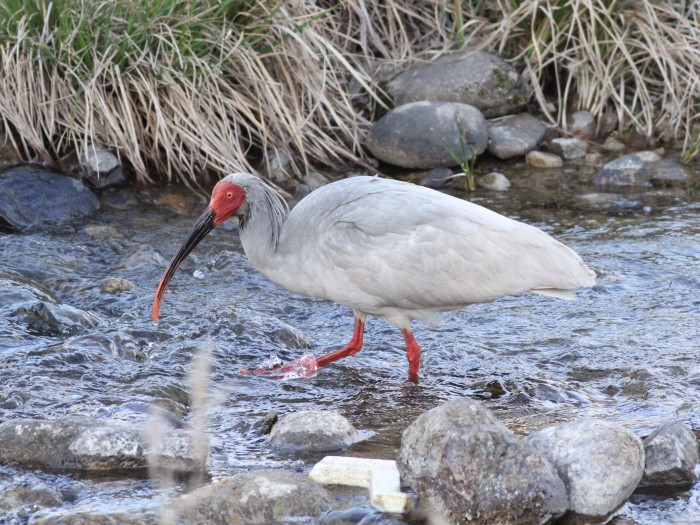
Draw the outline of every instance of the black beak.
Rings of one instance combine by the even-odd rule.
[[[211,208],[207,207],[197,221],[183,244],[168,266],[158,286],[154,300],[152,312],[153,322],[158,320],[160,308],[164,295],[169,283],[177,270],[187,256],[199,243],[215,226],[214,221],[216,214]]]

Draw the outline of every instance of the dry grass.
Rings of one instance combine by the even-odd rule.
[[[37,2],[30,0],[0,0],[0,118],[25,153],[51,162],[74,150],[86,152],[93,142],[116,151],[141,182],[177,178],[190,185],[202,183],[205,174],[217,175],[233,170],[255,171],[271,147],[287,148],[297,160],[300,172],[312,165],[333,170],[364,160],[360,142],[383,103],[377,81],[418,59],[429,59],[462,44],[486,46],[505,55],[528,74],[543,109],[546,97],[555,96],[558,112],[547,117],[562,125],[569,110],[615,111],[623,128],[629,123],[649,136],[660,133],[686,140],[685,151],[693,152],[693,127],[699,119],[700,81],[700,14],[697,2],[665,2],[658,0],[480,0],[445,2],[439,0],[368,2],[237,0],[192,3],[184,0],[96,0]]]

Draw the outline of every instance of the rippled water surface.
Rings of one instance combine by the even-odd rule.
[[[414,332],[424,351],[419,385],[405,384],[407,366],[401,334],[382,320],[369,320],[363,352],[323,369],[313,378],[281,381],[238,373],[241,368],[257,366],[272,353],[287,361],[307,351],[319,355],[346,342],[352,332],[352,312],[332,304],[294,295],[265,280],[252,269],[240,247],[235,225],[226,225],[211,233],[178,272],[167,294],[157,327],[149,319],[154,290],[166,266],[206,203],[180,189],[125,189],[102,194],[102,210],[88,220],[42,233],[0,235],[0,421],[20,417],[48,418],[69,414],[143,421],[149,405],[159,405],[186,421],[190,418],[187,380],[193,354],[202,348],[210,353],[209,433],[213,449],[212,477],[219,477],[252,467],[285,465],[307,470],[318,457],[274,455],[253,427],[266,413],[325,407],[341,412],[359,428],[376,432],[372,438],[353,447],[346,454],[395,459],[403,429],[423,412],[450,398],[467,395],[484,400],[511,429],[522,434],[547,424],[583,416],[595,416],[619,422],[642,436],[670,417],[700,428],[700,197],[693,187],[650,189],[640,194],[595,194],[585,171],[512,175],[514,187],[504,195],[478,191],[471,200],[544,229],[579,252],[600,277],[597,286],[580,292],[577,301],[568,302],[527,294],[449,313],[440,327],[417,325]],[[74,505],[123,510],[157,503],[162,496],[147,480],[101,480],[2,468],[0,480],[39,479],[53,486],[77,486]],[[622,512],[640,523],[689,522],[700,519],[700,487],[670,499],[635,496]],[[27,322],[17,311],[39,293],[48,301],[73,306],[99,317],[99,325],[57,333]],[[126,278],[135,284],[133,291],[112,295],[100,292],[100,281],[106,277]]]

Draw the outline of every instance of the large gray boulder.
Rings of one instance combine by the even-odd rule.
[[[284,452],[297,451],[328,451],[344,448],[357,441],[360,437],[359,433],[347,419],[341,415],[331,411],[323,410],[307,410],[290,413],[282,416],[272,428],[270,435],[270,443],[273,449]]]
[[[290,518],[310,517],[314,518],[331,508],[332,500],[330,494],[321,486],[311,480],[306,476],[292,471],[279,469],[280,470],[257,470],[218,480],[212,484],[196,490],[172,501],[168,508],[167,522],[180,523],[207,523],[213,525],[230,525],[280,522]]]
[[[546,127],[539,119],[526,113],[508,116],[488,122],[489,143],[488,147],[489,153],[501,159],[505,159],[517,156],[522,156],[535,148],[545,135]]]
[[[644,474],[640,485],[645,488],[661,488],[665,489],[686,488],[695,481],[695,468],[700,460],[697,439],[692,429],[677,421],[664,424],[644,439],[645,461]]]
[[[21,166],[0,173],[0,228],[11,230],[27,230],[53,223],[59,223],[88,215],[99,209],[99,202],[96,196],[78,180],[45,169]]]
[[[535,524],[544,523],[561,515],[567,510],[565,489],[554,468],[536,448],[518,438],[493,416],[482,404],[466,397],[448,402],[421,415],[403,432],[399,462],[402,479],[416,490],[422,503],[452,523],[498,524]]]
[[[200,471],[205,468],[207,458],[200,457],[199,448],[195,449],[188,431],[176,429],[164,429],[157,450],[153,450],[142,430],[125,424],[109,422],[87,417],[69,416],[53,420],[15,419],[0,423],[0,464],[13,464],[29,467],[94,471],[125,470],[142,470],[148,468],[148,459],[154,460],[160,469],[183,472]]]
[[[466,50],[445,55],[429,63],[421,65],[400,74],[388,83],[387,90],[394,102],[395,106],[421,101],[439,101],[454,102],[471,105],[481,110],[486,117],[495,117],[515,113],[524,107],[529,95],[529,91],[523,80],[516,70],[497,56],[483,51]]]
[[[488,132],[486,122],[481,112],[470,105],[447,102],[415,102],[398,107],[391,111],[374,124],[366,140],[366,145],[375,157],[387,163],[406,168],[422,168],[447,167],[458,165],[462,161],[467,161],[486,150],[488,142]]]
[[[628,430],[616,424],[594,419],[588,418],[541,429],[529,435],[525,441],[534,446],[544,454],[554,466],[566,486],[569,502],[569,509],[576,514],[594,517],[605,517],[621,506],[633,492],[641,479],[644,467],[644,451],[641,440]]]

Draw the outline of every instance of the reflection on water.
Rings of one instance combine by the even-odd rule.
[[[182,191],[177,211],[156,203],[163,196],[180,190],[124,190],[103,196],[103,210],[87,224],[77,224],[47,233],[0,236],[0,421],[18,417],[51,417],[68,414],[142,420],[151,404],[163,408],[175,420],[191,421],[189,393],[185,383],[196,350],[206,344],[212,357],[208,429],[213,451],[212,475],[216,478],[246,468],[282,465],[308,469],[318,456],[281,457],[270,451],[255,425],[267,412],[326,407],[343,413],[359,428],[375,431],[374,437],[351,448],[349,454],[395,459],[403,429],[421,413],[452,397],[468,395],[483,400],[512,430],[523,434],[543,425],[585,415],[613,419],[643,436],[665,419],[675,418],[700,428],[700,199],[691,187],[649,190],[640,194],[597,194],[585,182],[591,175],[585,171],[511,173],[513,188],[505,194],[479,192],[471,200],[542,228],[575,249],[600,276],[597,286],[580,292],[578,301],[567,302],[531,295],[511,297],[448,314],[440,327],[416,325],[415,333],[424,350],[420,385],[404,384],[407,366],[401,334],[382,320],[369,320],[364,351],[322,370],[315,378],[284,381],[241,375],[238,370],[258,365],[272,354],[288,361],[309,350],[317,355],[344,343],[352,333],[352,314],[341,307],[282,291],[253,271],[242,252],[233,225],[216,229],[196,250],[177,275],[166,298],[158,326],[150,322],[150,305],[166,261],[180,245],[203,204]],[[162,498],[146,480],[95,480],[33,473],[48,483],[78,485],[76,501],[111,510],[118,501],[120,511]],[[698,487],[676,498],[663,500],[636,496],[624,511],[642,524],[700,516]],[[78,308],[99,319],[98,326],[69,325],[59,332],[37,328],[16,312],[39,301]],[[110,295],[99,292],[104,277],[126,278],[136,285],[131,292]],[[0,486],[28,474],[4,466],[0,471]]]

